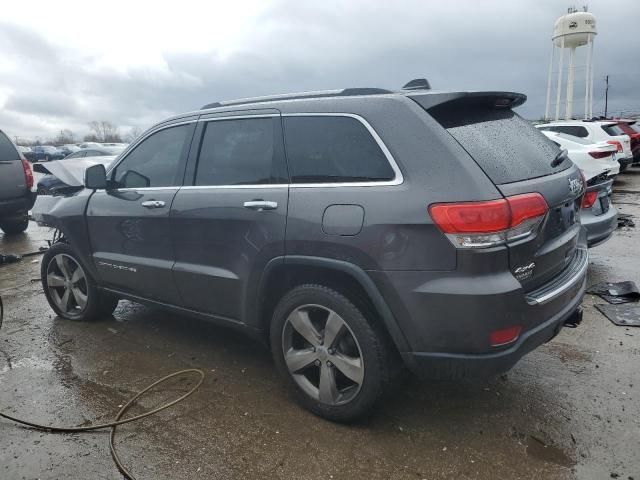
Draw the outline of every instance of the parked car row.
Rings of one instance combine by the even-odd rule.
[[[611,201],[610,196],[614,179],[617,174],[624,171],[631,165],[640,162],[640,129],[634,120],[597,118],[592,120],[578,120],[560,121],[536,125],[541,132],[560,148],[566,151],[570,159],[580,168],[587,183],[588,189],[583,199],[581,213],[581,222],[587,230],[588,245],[592,247],[601,244],[610,237],[617,226],[617,211]]]
[[[32,162],[42,162],[70,158],[78,158],[78,156],[88,156],[88,154],[78,155],[74,156],[74,154],[82,153],[84,151],[92,151],[92,156],[99,156],[102,154],[97,152],[104,152],[104,149],[108,149],[109,153],[102,153],[112,155],[120,152],[129,144],[121,143],[108,143],[86,142],[78,145],[74,144],[68,144],[56,147],[56,146],[47,145],[30,147],[17,146],[18,150],[23,154],[26,159]]]

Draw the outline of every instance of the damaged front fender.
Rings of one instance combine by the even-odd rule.
[[[38,197],[32,209],[32,218],[40,225],[58,229],[62,235],[78,255],[83,264],[94,275],[96,274],[91,251],[91,246],[86,219],[86,212],[89,200],[94,191],[84,189],[69,195],[63,196],[51,196],[43,195]]]

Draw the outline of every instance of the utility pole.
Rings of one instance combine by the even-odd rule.
[[[605,92],[605,106],[604,115],[605,119],[607,117],[608,105],[608,99],[609,79],[609,75],[606,75],[605,78],[606,85]]]

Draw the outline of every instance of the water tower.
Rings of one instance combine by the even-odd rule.
[[[587,11],[586,5],[581,12],[574,8],[569,8],[567,13],[556,20],[553,33],[551,57],[549,65],[545,119],[551,119],[550,115],[552,84],[552,74],[556,50],[559,49],[559,59],[558,63],[555,111],[554,119],[559,120],[561,113],[562,88],[564,68],[564,51],[569,48],[569,63],[566,84],[565,106],[564,119],[571,119],[573,115],[573,100],[576,63],[576,49],[586,45],[584,113],[584,119],[592,117],[593,83],[593,46],[594,38],[597,33],[595,16]]]

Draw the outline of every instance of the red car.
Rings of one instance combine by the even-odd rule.
[[[618,121],[618,125],[621,130],[630,137],[631,146],[633,157],[633,164],[640,164],[640,125],[636,124],[636,120],[626,120],[620,119]]]

